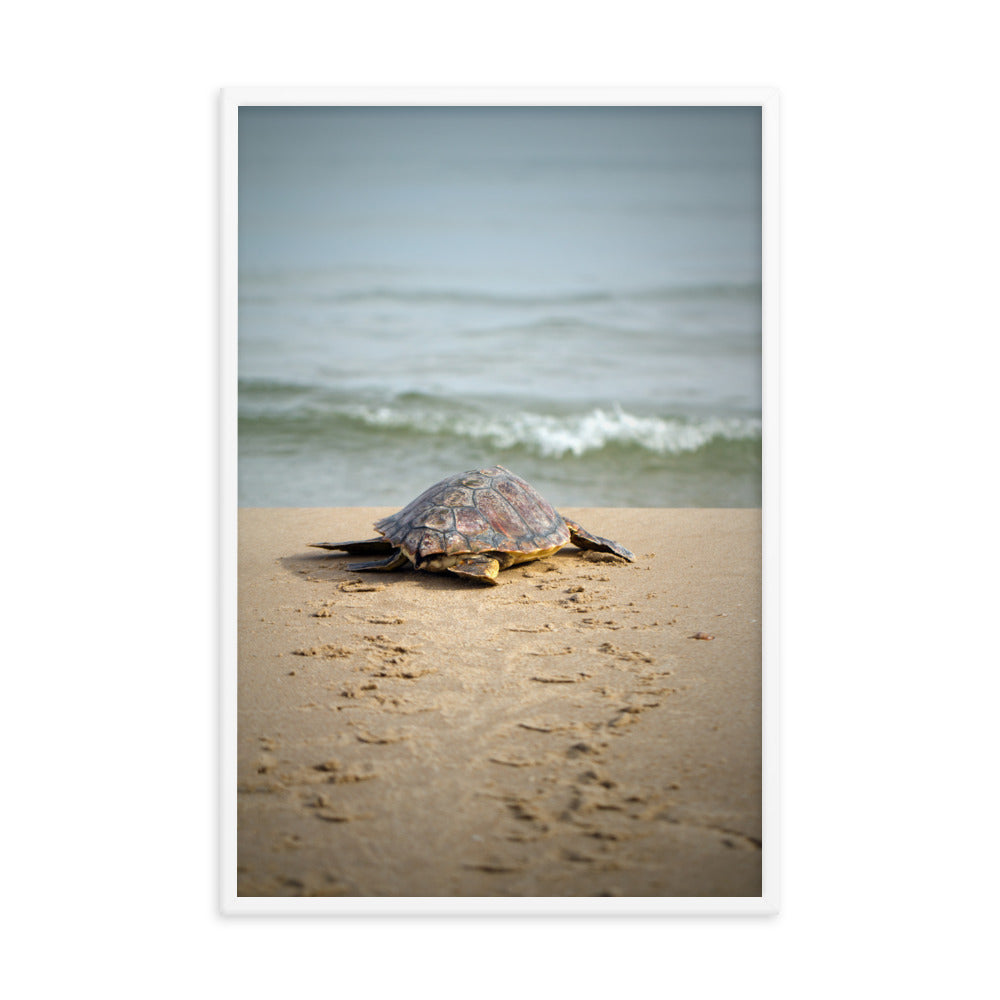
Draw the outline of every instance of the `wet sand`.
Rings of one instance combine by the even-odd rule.
[[[325,896],[394,897],[756,897],[761,895],[761,523],[759,510],[568,508],[562,513],[634,550],[635,564],[568,546],[552,557],[503,571],[498,586],[480,585],[445,574],[351,572],[352,559],[308,548],[308,543],[371,537],[371,523],[390,508],[244,509],[239,514],[237,890],[239,897]]]

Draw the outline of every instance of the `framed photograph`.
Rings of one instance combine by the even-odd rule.
[[[221,898],[224,913],[767,914],[777,912],[777,667],[775,646],[776,484],[777,95],[765,90],[323,90],[227,89],[221,96],[222,567]]]

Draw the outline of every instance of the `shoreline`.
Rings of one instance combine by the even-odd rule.
[[[308,542],[370,537],[372,522],[393,508],[248,508],[239,510],[237,889],[238,896],[570,896],[755,897],[761,894],[761,621],[760,509],[566,508],[564,514],[635,551],[635,564],[568,546],[552,557],[501,571],[499,586],[487,587],[446,574],[350,572],[351,559],[308,548]]]

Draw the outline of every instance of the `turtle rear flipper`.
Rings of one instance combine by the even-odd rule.
[[[449,572],[464,578],[471,579],[492,585],[499,584],[496,578],[500,568],[500,564],[497,558],[486,555],[475,555],[461,560],[448,568]]]
[[[348,565],[348,569],[352,571],[391,571],[408,564],[410,560],[398,549],[393,549],[390,555],[386,559],[373,561],[362,563],[352,563]]]
[[[624,546],[611,540],[592,534],[577,523],[568,518],[563,518],[570,532],[570,541],[579,548],[611,553],[631,562],[635,560],[634,554]]]
[[[310,543],[310,546],[330,550],[342,551],[351,554],[387,554],[392,552],[396,547],[382,536],[366,540],[337,543],[324,542],[320,543]]]

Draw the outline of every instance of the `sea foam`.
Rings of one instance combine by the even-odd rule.
[[[352,408],[351,416],[368,426],[413,431],[437,435],[453,435],[481,441],[499,449],[522,447],[546,457],[582,456],[612,445],[636,446],[657,454],[677,454],[696,451],[715,440],[743,440],[760,438],[761,424],[759,419],[728,417],[689,419],[634,415],[617,406],[608,409],[595,408],[585,413],[560,416],[530,412],[503,414],[455,414],[432,409],[406,410],[381,406]]]

